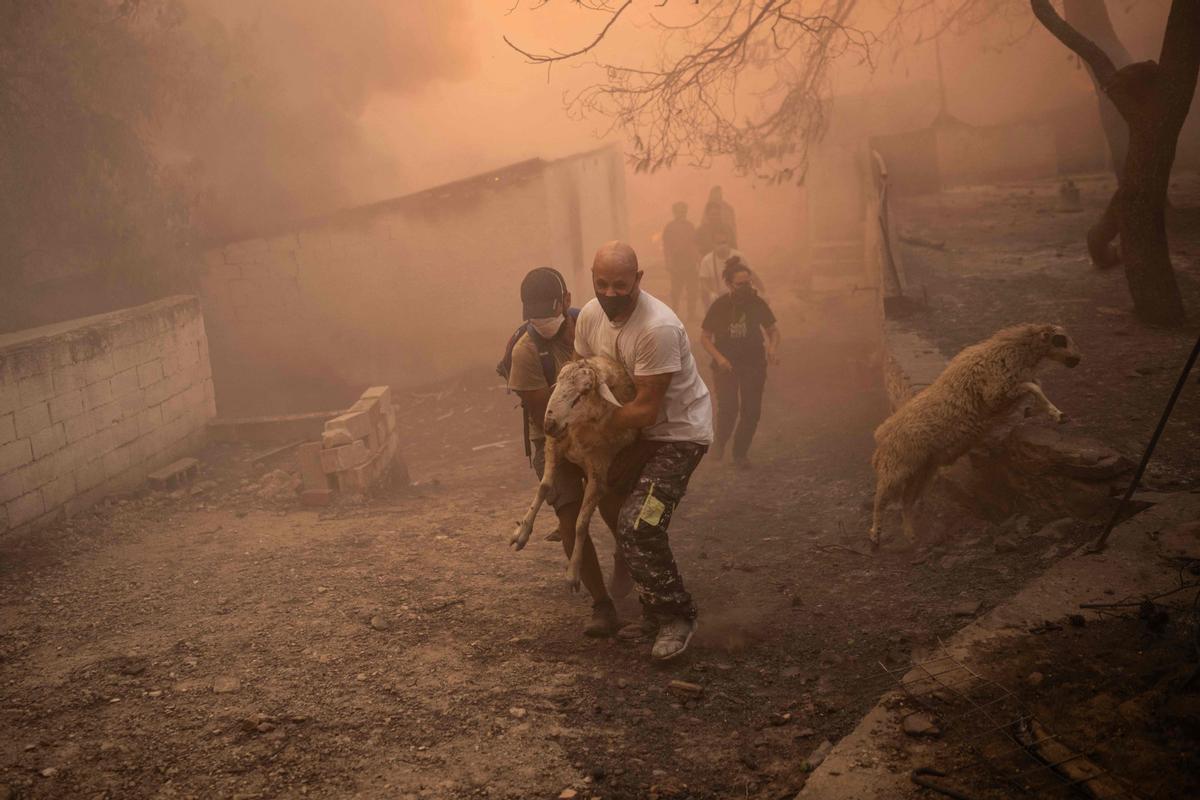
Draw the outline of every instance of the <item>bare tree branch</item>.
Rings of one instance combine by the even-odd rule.
[[[657,67],[602,64],[607,80],[584,89],[570,100],[569,107],[578,117],[593,113],[608,117],[633,143],[631,158],[637,171],[654,171],[684,158],[699,166],[720,155],[732,156],[738,167],[749,172],[770,161],[780,161],[772,178],[779,180],[803,178],[809,142],[818,139],[825,126],[825,100],[829,66],[835,58],[853,49],[869,64],[874,37],[849,25],[846,20],[858,0],[822,0],[806,14],[791,0],[725,0],[705,10],[699,20],[669,27],[654,19],[664,32],[663,57]],[[744,72],[757,75],[753,94],[760,106],[747,116],[738,111],[738,77]],[[763,80],[774,74],[774,80],[761,89]]]
[[[1200,2],[1173,2],[1169,13],[1159,57],[1159,63],[1164,90],[1169,96],[1168,103],[1170,124],[1181,126],[1186,118],[1194,95],[1200,70],[1200,36],[1196,35],[1200,28]]]
[[[1101,86],[1106,87],[1110,84],[1117,70],[1111,58],[1097,45],[1061,18],[1048,0],[1030,0],[1031,8],[1034,15],[1048,31],[1079,56],[1089,65]]]
[[[603,79],[564,99],[572,117],[598,116],[609,120],[608,133],[619,131],[631,144],[630,158],[636,170],[654,171],[682,160],[703,167],[719,156],[730,156],[739,170],[757,173],[774,180],[804,180],[809,146],[820,139],[827,125],[831,70],[836,60],[850,55],[873,70],[883,38],[898,42],[904,36],[903,21],[921,16],[932,18],[936,37],[953,25],[970,25],[1013,7],[1003,0],[895,0],[880,35],[855,27],[850,20],[860,0],[711,0],[693,14],[667,19],[649,12],[649,23],[661,33],[657,58],[630,63],[597,61]],[[631,2],[623,2],[591,43],[570,53],[536,54],[507,43],[532,63],[550,63],[587,54],[602,41]],[[618,0],[594,0],[587,6],[610,10]]]
[[[517,46],[505,36],[502,37],[504,42],[511,48],[522,55],[531,63],[538,64],[566,60],[585,54],[593,49],[604,39],[608,32],[620,17],[632,4],[633,0],[627,0],[613,14],[593,40],[587,45],[577,50],[566,53],[560,53],[556,51],[553,55],[531,53]]]

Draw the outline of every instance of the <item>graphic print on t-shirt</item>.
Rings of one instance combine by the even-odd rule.
[[[735,309],[735,317],[729,326],[729,338],[734,339],[742,339],[746,337],[748,332],[748,326],[745,311],[741,309]]]

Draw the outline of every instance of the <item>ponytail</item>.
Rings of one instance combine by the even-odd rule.
[[[739,256],[734,255],[726,259],[722,274],[723,280],[727,283],[731,283],[734,276],[741,271],[750,272],[750,268],[743,262]]]

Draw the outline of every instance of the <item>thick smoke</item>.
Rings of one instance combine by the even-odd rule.
[[[404,148],[365,137],[360,120],[369,100],[381,94],[404,95],[438,81],[461,79],[474,71],[474,58],[465,45],[470,18],[465,0],[362,0],[344,8],[318,0],[186,0],[188,15],[185,27],[196,51],[189,83],[194,94],[179,104],[179,113],[168,121],[163,143],[172,162],[185,168],[198,189],[195,221],[205,236],[221,238],[255,231],[392,192],[403,175]]]

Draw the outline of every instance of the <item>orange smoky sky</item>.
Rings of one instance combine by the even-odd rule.
[[[544,5],[524,1],[514,7],[513,0],[472,0],[465,8],[460,43],[469,51],[472,64],[470,75],[427,83],[411,94],[380,93],[367,105],[361,121],[369,139],[383,147],[387,141],[405,149],[402,183],[413,187],[430,185],[527,157],[556,155],[573,149],[594,146],[607,129],[607,119],[570,119],[563,108],[564,96],[603,76],[588,58],[547,68],[528,64],[501,40],[504,35],[531,51],[568,50],[586,44],[605,22],[605,16],[568,3]],[[1012,12],[963,36],[947,36],[941,45],[948,100],[960,118],[978,124],[999,123],[1060,105],[1068,98],[1092,91],[1087,76],[1050,35],[1033,24],[1025,3],[1015,0]],[[879,91],[907,84],[937,81],[933,44],[910,45],[905,41],[899,49],[881,51],[874,71],[848,59],[834,72],[834,93]],[[1168,5],[1165,0],[1142,0],[1134,5],[1110,3],[1114,24],[1136,58],[1155,57]],[[637,14],[622,22],[595,53],[596,59],[641,64],[655,57],[655,34],[647,23],[656,3],[646,2]],[[883,24],[884,4],[863,2],[861,25]],[[677,5],[675,21],[695,13],[690,3]],[[376,187],[385,195],[390,187]]]
[[[199,175],[202,187],[199,215],[202,228],[224,235],[325,211],[412,183],[405,172],[415,160],[409,143],[365,125],[366,112],[379,98],[404,98],[445,81],[465,81],[478,74],[479,61],[472,38],[475,15],[465,0],[361,0],[345,5],[313,0],[183,0],[188,13],[183,29],[195,52],[188,83],[194,96],[167,125],[165,149]]]
[[[173,144],[203,161],[209,185],[205,207],[209,229],[229,233],[411,192],[531,157],[553,157],[617,140],[604,118],[573,119],[564,109],[564,96],[604,77],[590,56],[548,68],[531,65],[504,43],[503,35],[532,51],[567,50],[586,44],[604,24],[606,16],[575,4],[501,0],[363,0],[335,8],[319,0],[187,0],[200,24],[219,29],[228,48],[248,51],[253,68],[250,89],[234,88],[220,113],[187,122],[176,131]],[[1027,4],[1015,3],[1003,19],[942,40],[942,57],[951,112],[976,125],[1003,122],[1049,109],[1092,91],[1086,75],[1060,45],[1028,19]],[[850,58],[837,65],[831,87],[835,94],[876,93],[937,80],[932,44],[911,45],[911,34],[896,49],[879,51],[874,70]],[[695,3],[669,4],[665,10],[641,1],[592,55],[597,59],[644,66],[659,57],[650,14],[672,23],[698,13]],[[1109,3],[1114,23],[1135,58],[1155,57],[1167,6],[1166,0],[1143,0],[1131,6]],[[738,182],[724,163],[708,176],[689,175],[686,167],[650,178],[631,178],[630,195],[649,193],[665,215],[673,184],[700,187],[705,181]],[[886,11],[881,3],[862,2],[859,25],[882,25]],[[912,118],[933,117],[933,107]]]

